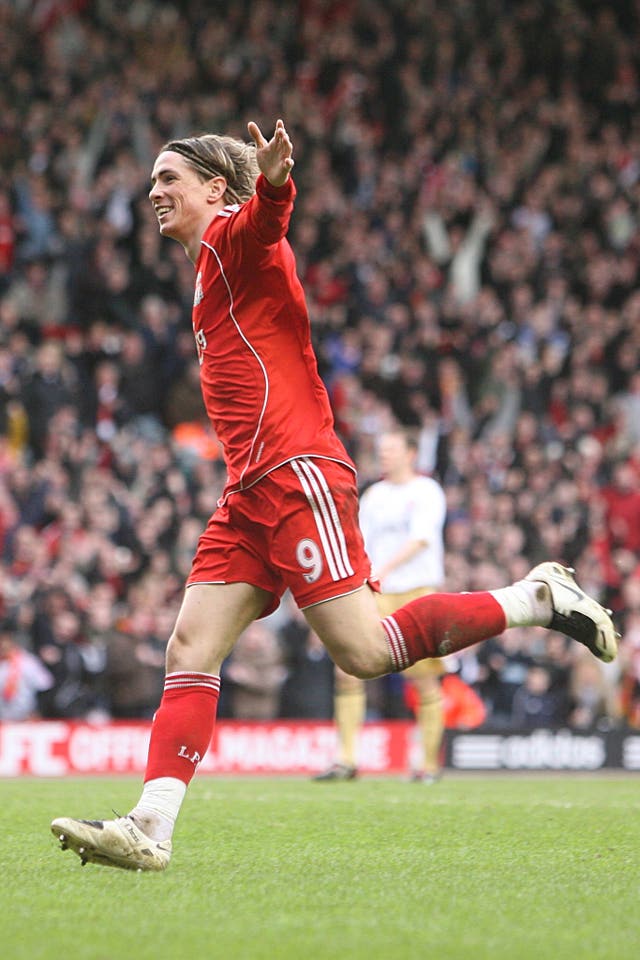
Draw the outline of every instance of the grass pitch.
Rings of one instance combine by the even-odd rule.
[[[331,785],[295,779],[196,779],[191,786],[176,830],[173,860],[166,874],[137,874],[81,863],[70,851],[62,854],[49,830],[49,819],[59,815],[103,817],[129,809],[139,794],[137,779],[0,780],[3,838],[0,847],[0,953],[7,960],[197,960],[208,958],[235,960],[409,960],[489,960],[636,960],[640,953],[640,781],[631,777],[448,776],[434,787],[377,778]]]

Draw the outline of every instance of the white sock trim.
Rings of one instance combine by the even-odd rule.
[[[489,591],[503,609],[505,616],[507,628],[522,626],[546,626],[550,623],[552,615],[551,603],[547,590],[540,590],[541,582],[523,580],[507,587]]]
[[[209,690],[216,694],[219,694],[220,688],[220,676],[202,673],[192,672],[173,672],[166,675],[164,686],[164,690],[187,689],[192,689]]]
[[[132,812],[157,815],[174,824],[185,796],[187,787],[183,781],[172,777],[162,777],[147,781],[144,785],[142,794],[138,803]]]

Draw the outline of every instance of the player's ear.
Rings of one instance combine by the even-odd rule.
[[[208,193],[207,198],[209,203],[214,203],[223,198],[227,187],[227,182],[225,178],[219,175],[210,179],[208,183]]]

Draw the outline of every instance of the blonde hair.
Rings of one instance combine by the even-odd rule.
[[[227,187],[223,198],[231,203],[243,203],[255,193],[255,184],[259,173],[255,144],[247,144],[241,140],[226,136],[210,134],[169,141],[163,146],[160,152],[171,151],[180,154],[204,181],[220,175],[226,179]]]

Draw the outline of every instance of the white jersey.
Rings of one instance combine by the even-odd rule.
[[[19,648],[12,655],[11,660],[0,660],[0,721],[21,721],[27,719],[37,711],[37,693],[46,691],[54,687],[54,678],[38,657],[26,650]]]
[[[446,501],[443,489],[435,480],[424,476],[416,476],[404,483],[392,483],[385,479],[374,484],[365,491],[360,500],[360,525],[374,574],[386,564],[408,541],[424,540],[427,546],[408,561],[390,572],[385,578],[382,587],[383,593],[401,593],[421,587],[439,588],[444,580],[444,554],[443,531],[446,515]]]

